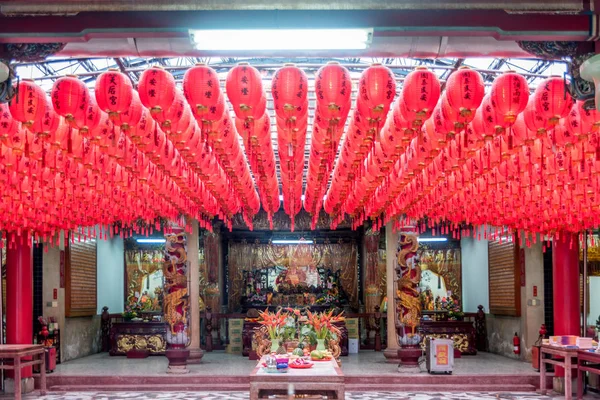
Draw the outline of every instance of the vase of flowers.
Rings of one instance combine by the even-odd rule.
[[[280,310],[275,313],[269,312],[267,308],[264,312],[259,312],[260,317],[258,323],[266,327],[269,337],[271,341],[271,352],[276,352],[280,346],[284,327],[286,325],[287,313],[282,313]]]
[[[329,311],[330,312],[314,313],[314,314],[307,310],[307,323],[314,331],[316,338],[317,345],[316,350],[326,350],[326,346],[325,344],[326,340],[332,337],[336,337],[341,335],[341,331],[333,324],[344,320],[342,314],[335,316],[333,314],[333,310]]]

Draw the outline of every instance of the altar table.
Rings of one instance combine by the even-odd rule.
[[[600,353],[598,353],[582,350],[578,350],[578,359],[577,363],[578,369],[578,378],[577,382],[578,386],[577,393],[577,400],[582,399],[583,394],[584,378],[584,373],[588,372],[600,375]]]
[[[109,353],[111,356],[120,355],[125,355],[130,351],[134,350],[139,351],[146,351],[150,355],[164,355],[166,350],[166,338],[168,326],[165,322],[135,322],[123,322],[113,323],[110,332],[110,341],[111,345]]]
[[[316,394],[327,394],[328,398],[341,399],[345,399],[344,376],[335,359],[327,361],[315,361],[313,367],[308,369],[295,369],[289,368],[287,373],[267,373],[262,368],[262,361],[261,359],[250,375],[250,400],[256,400],[265,398],[277,394],[287,395],[289,386],[293,385],[295,394],[305,395]]]
[[[546,393],[546,364],[550,364],[564,368],[565,392],[565,400],[572,400],[572,368],[577,365],[578,349],[569,349],[545,344],[540,347],[540,391],[544,396]],[[561,360],[557,360],[543,357],[546,355],[555,356],[562,358]],[[572,361],[574,357],[576,360]]]
[[[34,377],[40,376],[40,381],[39,386],[41,395],[46,395],[46,377],[45,350],[42,345],[31,345],[26,344],[22,345],[0,345],[0,359],[2,362],[0,369],[5,370],[14,370],[14,389],[15,399],[21,400],[21,370],[26,367],[36,365],[40,365],[40,374],[33,373]],[[21,360],[26,357],[31,357],[33,360]],[[13,364],[5,363],[11,359]]]

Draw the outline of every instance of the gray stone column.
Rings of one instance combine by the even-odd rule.
[[[197,220],[192,220],[192,232],[188,237],[188,250],[187,254],[189,263],[188,279],[190,298],[190,321],[191,343],[189,347],[190,353],[190,357],[187,363],[200,363],[203,353],[200,347],[200,321],[199,298],[199,277],[200,273],[199,268],[199,226]]]
[[[399,360],[398,355],[398,343],[396,329],[396,311],[395,307],[396,287],[396,275],[397,257],[398,233],[393,231],[393,223],[388,223],[385,228],[386,242],[386,276],[387,288],[386,292],[387,298],[387,347],[384,352],[387,362],[398,364]]]

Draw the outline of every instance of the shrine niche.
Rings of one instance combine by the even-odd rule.
[[[356,308],[358,304],[357,247],[355,242],[347,243],[341,242],[335,243],[288,245],[275,245],[267,243],[230,242],[228,256],[229,294],[229,311],[282,306],[302,307],[306,306],[328,308],[350,306]]]
[[[452,243],[445,243],[444,246],[422,244],[419,246],[418,255],[420,261],[419,265],[421,270],[421,279],[419,285],[421,296],[422,308],[426,315],[428,311],[444,311],[451,318],[457,318],[461,316],[462,312],[461,298],[462,290],[461,261],[461,250],[459,246]]]
[[[125,298],[126,305],[137,310],[147,312],[162,312],[163,290],[164,279],[163,272],[163,268],[164,254],[162,249],[150,248],[143,249],[138,248],[125,250],[125,257],[126,279],[125,285],[126,289]]]

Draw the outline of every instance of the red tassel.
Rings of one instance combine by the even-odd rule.
[[[73,127],[69,126],[69,131],[67,143],[67,149],[69,154],[72,154],[72,128]]]

